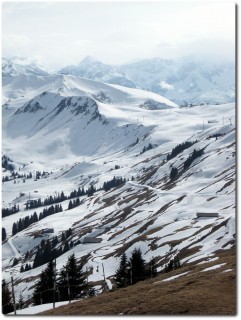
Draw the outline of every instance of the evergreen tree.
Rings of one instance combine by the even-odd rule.
[[[120,264],[115,274],[114,279],[118,288],[125,287],[130,283],[130,280],[128,276],[128,266],[127,257],[125,253],[121,256],[121,259]]]
[[[178,257],[179,256],[175,256],[173,259],[172,258],[166,266],[165,264],[165,272],[169,272],[176,269],[181,267],[180,261]]]
[[[71,299],[74,299],[80,296],[82,296],[87,287],[85,276],[82,270],[82,264],[78,263],[76,258],[74,254],[72,254],[68,259],[68,260],[65,266],[61,269],[59,278],[58,279],[58,286],[60,290],[61,300],[68,300],[68,283],[70,287]]]
[[[156,259],[153,257],[147,264],[146,272],[146,276],[152,278],[156,276],[157,274],[157,268]]]
[[[12,266],[16,266],[18,263],[19,262],[17,258],[15,257],[13,261]]]
[[[74,207],[73,206],[72,200],[69,201],[68,210],[70,210]]]
[[[170,180],[172,180],[176,177],[178,173],[178,169],[176,167],[172,167],[170,174]]]
[[[77,262],[77,260],[74,254],[72,254],[69,258],[67,263],[67,267],[69,278],[69,282],[71,287],[71,291],[73,298],[75,298],[80,295],[81,295],[81,293],[86,287],[85,275],[84,274],[82,270],[82,266],[81,263]]]
[[[47,266],[47,267],[40,275],[40,279],[37,283],[34,290],[33,299],[34,305],[37,305],[43,303],[51,303],[53,300],[53,296],[54,276],[54,266],[53,261],[50,261]]]
[[[7,284],[5,280],[2,280],[2,313],[5,314],[12,312],[14,310],[12,301],[12,297]]]
[[[13,236],[18,232],[17,225],[14,221],[12,228],[12,234]]]
[[[137,282],[145,279],[145,262],[142,257],[142,254],[140,249],[135,248],[133,252],[129,263],[130,269],[131,274],[130,275],[131,280],[132,284],[138,283]]]
[[[5,228],[2,228],[2,242],[6,240],[7,237],[6,230]]]
[[[24,305],[24,300],[23,299],[22,292],[20,292],[18,303],[18,308],[19,310],[23,309]]]

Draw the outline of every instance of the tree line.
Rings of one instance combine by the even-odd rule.
[[[23,173],[25,174],[19,174],[18,172],[12,171],[11,174],[11,176],[3,176],[2,178],[2,182],[7,182],[13,180],[17,179],[15,178],[20,178],[25,180],[26,179],[32,179],[32,174],[31,172],[27,174]]]
[[[32,299],[34,305],[49,303],[60,301],[73,300],[77,298],[95,295],[95,290],[89,286],[87,279],[88,275],[83,271],[83,267],[80,261],[77,260],[73,253],[68,259],[65,265],[61,268],[59,272],[56,271],[56,263],[52,260],[48,263],[46,268],[41,273],[38,281],[35,286]],[[9,284],[3,278],[2,283],[2,313],[7,314],[14,311],[13,299],[12,294],[9,288]],[[16,305],[17,309],[21,309],[25,304],[22,294],[20,293],[19,299]]]
[[[67,240],[72,234],[72,230],[70,227],[68,230],[62,233],[61,239],[59,239],[56,235],[51,242],[49,238],[46,242],[43,238],[40,245],[37,248],[37,252],[34,259],[32,269],[33,267],[33,269],[42,265],[49,262],[50,260],[58,258],[60,256],[71,249],[74,246],[73,241],[69,241]],[[58,246],[57,247],[58,244],[62,244]]]
[[[16,206],[16,204],[14,204],[12,208],[2,208],[2,216],[3,218],[16,213],[20,211],[19,206],[20,205]]]
[[[142,256],[141,250],[136,248],[135,248],[131,255],[130,259],[128,261],[126,253],[121,256],[120,263],[119,267],[116,272],[114,278],[117,288],[125,287],[136,283],[145,279],[155,277],[157,273],[157,267],[155,259],[153,258],[148,262],[146,263]]]
[[[59,272],[56,272],[55,262],[52,260],[49,262],[45,270],[40,274],[40,278],[35,287],[33,295],[33,301],[34,305],[37,305],[46,303],[50,303],[54,301],[62,301],[71,300],[85,296],[88,290],[88,285],[86,279],[86,275],[83,270],[83,267],[80,261],[77,260],[73,253],[68,259],[67,263],[63,266]]]
[[[199,141],[197,140],[195,141],[187,141],[183,143],[179,144],[172,149],[171,153],[168,154],[166,160],[168,161],[175,157],[179,154],[186,149],[190,148],[193,145]]]
[[[204,153],[204,148],[198,150],[194,149],[191,155],[184,161],[183,166],[183,170],[186,170],[191,164],[195,159],[203,155]],[[171,181],[175,179],[178,174],[178,169],[176,167],[172,167],[169,177]]]
[[[131,285],[149,278],[154,278],[157,274],[157,266],[156,259],[152,258],[148,263],[143,259],[142,254],[140,249],[135,248],[131,254],[129,261],[125,252],[121,257],[119,266],[114,276],[114,278],[117,288],[122,288]],[[169,261],[164,268],[164,272],[169,272],[176,269],[181,267],[181,265],[178,256],[176,256]]]
[[[13,171],[15,169],[14,165],[9,162],[13,162],[8,156],[4,155],[2,155],[2,168],[6,169],[7,170]]]
[[[62,206],[58,204],[57,203],[54,207],[53,205],[48,208],[45,208],[42,213],[41,211],[39,214],[39,217],[35,211],[31,216],[26,216],[25,218],[21,218],[16,222],[13,223],[12,228],[12,234],[13,236],[17,233],[27,228],[32,224],[41,220],[48,216],[52,215],[56,213],[61,212],[63,211]]]

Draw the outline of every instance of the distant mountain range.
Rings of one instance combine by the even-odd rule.
[[[194,55],[176,60],[171,60],[159,58],[148,59],[121,65],[111,65],[103,63],[89,56],[88,56],[77,65],[67,66],[56,72],[59,74],[72,75],[88,79],[107,83],[116,84],[132,88],[138,88],[155,92],[164,96],[180,105],[209,103],[213,104],[218,103],[229,103],[235,101],[235,63],[212,63],[205,61],[199,61]],[[3,59],[2,73],[3,77],[14,76],[21,74],[25,74],[45,76],[50,74],[43,67],[26,59],[14,58],[9,60]]]

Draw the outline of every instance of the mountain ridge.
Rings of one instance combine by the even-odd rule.
[[[208,62],[193,55],[174,60],[168,59],[163,59],[158,57],[131,62],[119,65],[106,64],[90,56],[85,57],[79,64],[67,66],[54,73],[66,75],[72,75],[92,80],[134,88],[149,90],[165,96],[180,105],[185,105],[207,103],[212,104],[219,103],[229,103],[235,101],[235,65],[231,63],[219,62]],[[2,73],[3,77],[14,76],[22,74],[51,75],[44,68],[27,59],[23,59],[24,63],[17,64],[18,60],[14,59],[7,60],[3,57],[3,62]]]

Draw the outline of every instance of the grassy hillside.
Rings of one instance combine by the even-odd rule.
[[[140,282],[135,285],[105,293],[98,296],[73,303],[41,313],[41,315],[145,315],[172,315],[179,314],[202,315],[236,315],[236,252],[235,247],[228,250],[220,250],[211,258],[198,261],[196,264],[185,264],[180,269],[167,273],[158,275],[156,278]],[[168,281],[168,278],[179,276]]]

